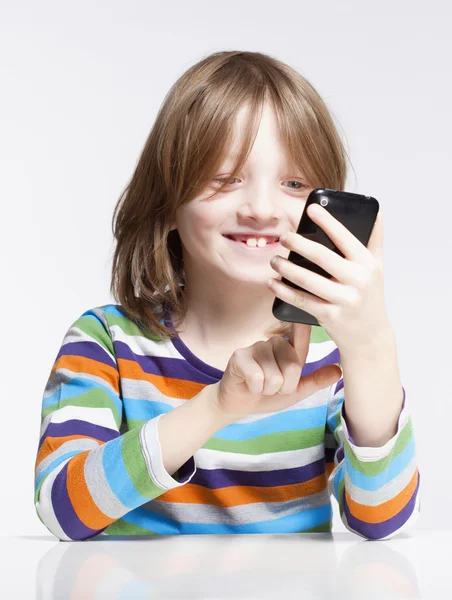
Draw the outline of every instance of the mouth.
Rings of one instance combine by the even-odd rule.
[[[235,246],[249,251],[255,251],[253,252],[264,251],[270,249],[274,250],[280,246],[279,238],[272,238],[271,240],[267,240],[265,244],[257,245],[257,240],[255,239],[248,243],[245,239],[239,240],[228,234],[224,234],[223,237],[225,238]]]

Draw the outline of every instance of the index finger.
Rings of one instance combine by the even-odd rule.
[[[302,365],[306,364],[305,363],[309,348],[310,339],[311,333],[311,325],[300,323],[292,323],[291,330],[290,328],[289,342],[294,348],[297,354]]]

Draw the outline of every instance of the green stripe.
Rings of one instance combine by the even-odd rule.
[[[224,440],[213,437],[204,444],[203,448],[227,452],[254,455],[266,453],[276,453],[285,451],[310,448],[322,443],[324,438],[324,427],[302,429],[293,431],[279,432],[260,436],[246,440]]]
[[[73,323],[72,327],[76,327],[83,331],[88,336],[100,344],[103,348],[107,350],[115,357],[115,353],[113,343],[109,333],[101,321],[100,321],[98,316],[93,313],[93,318],[89,316],[82,316]]]
[[[132,523],[127,522],[121,519],[119,519],[106,528],[103,533],[107,535],[158,535],[155,531],[148,530]]]
[[[337,472],[342,474],[342,477],[339,483],[338,490],[339,498],[336,500],[338,500],[339,508],[340,515],[342,516],[344,510],[343,501],[343,495],[345,483],[344,471],[344,467],[341,468],[343,469]]]
[[[42,420],[49,414],[60,408],[70,405],[84,407],[108,408],[112,411],[114,419],[118,428],[120,428],[122,416],[121,416],[105,390],[98,388],[94,388],[84,393],[61,401],[56,404],[48,406],[42,410]]]
[[[290,450],[306,449],[323,443],[324,439],[324,427],[313,428],[296,430],[284,432],[278,432],[260,436],[246,440],[226,440],[213,437],[204,444],[202,448],[234,453],[240,453],[254,455],[273,452],[274,453]],[[146,420],[131,420],[127,421],[131,430],[143,426]]]
[[[154,483],[149,474],[143,453],[140,441],[140,433],[141,429],[134,429],[123,434],[122,438],[121,449],[123,462],[129,476],[135,488],[142,496],[153,499],[162,494],[162,489]]]
[[[317,533],[324,532],[331,533],[332,521],[330,520],[320,525],[307,529],[302,530],[296,533]]]
[[[347,458],[353,467],[358,471],[367,476],[374,476],[384,472],[395,457],[403,451],[409,442],[412,436],[412,425],[411,416],[409,416],[408,421],[402,429],[392,451],[386,456],[376,461],[369,462],[359,460],[354,454],[349,441],[344,437],[344,450],[347,449]]]
[[[310,342],[313,343],[320,343],[328,341],[328,342],[332,341],[331,339],[323,327],[319,326],[312,326],[311,331],[310,338]]]
[[[38,502],[39,498],[40,490],[46,478],[52,473],[50,472],[44,476],[38,485],[34,495],[34,502],[35,504]]]

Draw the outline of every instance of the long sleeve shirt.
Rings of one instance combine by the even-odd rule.
[[[119,304],[109,304],[87,310],[69,327],[49,375],[42,399],[41,427],[35,466],[35,508],[41,521],[60,541],[83,540],[102,535],[331,532],[332,528],[332,496],[338,503],[341,519],[347,529],[368,540],[386,539],[414,525],[420,511],[420,480],[411,418],[405,395],[395,436],[382,447],[358,447],[349,435],[344,414],[344,378],[283,410],[271,413],[251,414],[217,431],[177,472],[171,475],[164,467],[158,432],[159,417],[189,401],[206,386],[220,381],[224,372],[200,360],[179,338],[165,340],[137,325]],[[326,364],[340,363],[339,350],[322,327],[312,327],[308,356],[301,374],[306,375]],[[164,313],[161,321],[172,327],[171,313]]]

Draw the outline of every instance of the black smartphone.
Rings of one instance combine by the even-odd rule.
[[[359,194],[323,188],[319,188],[312,191],[308,197],[296,233],[323,245],[343,257],[343,253],[336,247],[321,227],[311,220],[307,213],[308,206],[313,203],[318,203],[328,211],[350,231],[363,245],[367,246],[379,209],[379,203],[375,198]],[[319,326],[318,320],[312,315],[305,311],[290,304],[276,296],[272,308],[273,315],[281,321],[293,322]],[[287,259],[298,265],[331,279],[332,275],[305,257],[291,250]],[[308,291],[283,277],[282,282],[295,289]]]

